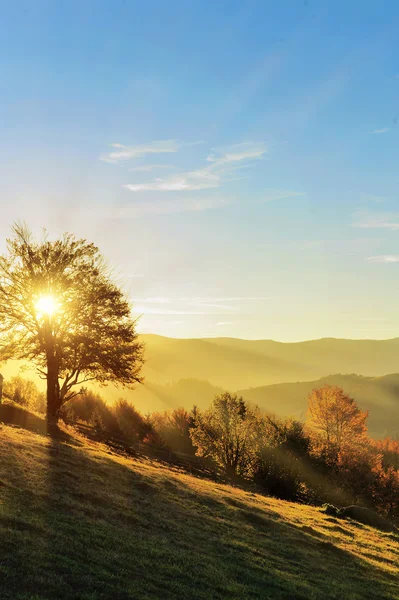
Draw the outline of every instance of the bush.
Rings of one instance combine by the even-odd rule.
[[[187,454],[195,455],[195,449],[192,443],[190,435],[190,430],[193,426],[193,415],[189,413],[183,408],[178,408],[171,411],[166,411],[163,413],[153,413],[151,416],[151,422],[160,439],[170,450]]]
[[[309,453],[310,441],[304,430],[303,424],[292,419],[280,420],[267,416],[265,420],[266,426],[262,446],[258,449],[256,464],[254,471],[254,480],[269,493],[277,497],[288,500],[297,500],[304,494],[309,466]]]
[[[19,376],[14,376],[9,380],[5,380],[3,386],[3,396],[21,406],[35,411],[44,414],[46,410],[46,398],[44,393],[40,391],[34,382],[28,379],[25,379]]]
[[[112,408],[114,414],[119,428],[122,435],[128,442],[133,443],[144,440],[149,432],[150,428],[150,425],[129,401],[125,399],[119,399]]]
[[[93,427],[96,431],[106,433],[113,435],[121,435],[121,433],[117,419],[114,413],[104,400],[100,395],[88,390],[84,390],[72,399],[62,408],[62,418],[68,421],[81,422],[85,423]]]

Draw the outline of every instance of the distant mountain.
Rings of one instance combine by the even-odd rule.
[[[239,394],[249,401],[258,405],[263,409],[282,416],[294,416],[302,419],[305,418],[307,407],[307,396],[312,390],[325,384],[341,386],[344,390],[356,400],[363,410],[369,410],[368,426],[371,434],[378,437],[386,435],[394,436],[399,435],[399,373],[380,377],[366,377],[353,374],[349,375],[338,374],[324,377],[315,381],[292,383],[285,383],[240,390]]]
[[[295,343],[282,343],[269,340],[245,340],[230,338],[177,339],[148,334],[140,336],[146,346],[146,363],[143,370],[145,382],[133,391],[111,385],[106,387],[94,386],[104,397],[112,401],[120,397],[130,398],[142,413],[165,410],[179,406],[190,408],[195,404],[201,407],[208,406],[213,397],[222,390],[234,391],[241,390],[243,395],[268,410],[284,415],[303,416],[306,408],[306,399],[310,390],[327,382],[337,383],[355,397],[363,407],[370,409],[370,425],[373,431],[382,434],[399,430],[399,375],[388,375],[399,371],[399,339],[383,340],[366,340],[324,339]],[[6,379],[20,371],[20,363],[11,361],[0,368]],[[44,383],[29,370],[20,374],[24,377],[34,379],[43,388]],[[330,375],[339,372],[343,375]]]
[[[195,405],[200,408],[204,408],[208,407],[214,397],[223,391],[221,387],[214,386],[207,381],[192,379],[183,379],[172,383],[168,383],[164,385],[154,383],[150,381],[146,380],[144,384],[138,386],[133,391],[121,389],[114,386],[108,386],[106,391],[98,386],[97,391],[110,401],[115,400],[121,397],[130,399],[141,412],[145,414],[154,411],[161,412],[183,406],[189,410]]]
[[[286,382],[307,381],[315,380],[333,373],[355,373],[366,376],[376,377],[399,371],[399,339],[385,340],[366,340],[324,339],[295,343],[283,343],[267,340],[243,340],[232,338],[176,339],[144,334],[142,338],[146,345],[146,364],[143,371],[147,381],[157,384],[171,383],[183,379],[196,379],[205,380],[216,386],[234,390]]]

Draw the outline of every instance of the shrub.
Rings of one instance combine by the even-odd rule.
[[[80,421],[92,426],[98,431],[115,435],[120,435],[121,433],[116,417],[112,410],[101,396],[89,390],[84,389],[81,393],[69,401],[62,409],[62,419],[79,422]]]
[[[3,396],[24,407],[40,413],[44,413],[46,408],[46,398],[44,393],[40,391],[34,382],[28,379],[23,378],[19,376],[14,376],[9,380],[5,380],[3,386]]]
[[[303,424],[293,419],[279,420],[270,416],[265,416],[265,433],[262,444],[258,451],[254,473],[254,480],[272,495],[288,500],[297,500],[303,495],[307,478],[306,472],[309,468],[309,453],[310,441],[304,430]]]
[[[162,413],[153,413],[151,416],[151,421],[156,432],[165,445],[173,451],[194,455],[195,451],[190,435],[190,430],[194,425],[193,414],[188,413],[184,408],[178,408]]]
[[[149,431],[149,424],[144,418],[128,400],[120,398],[122,399],[117,400],[115,404],[112,408],[114,414],[121,433],[126,440],[131,443],[143,440]]]

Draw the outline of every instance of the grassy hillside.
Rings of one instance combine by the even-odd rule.
[[[264,409],[283,416],[289,415],[304,418],[306,413],[307,405],[307,397],[311,390],[326,384],[341,386],[347,393],[354,397],[361,407],[370,411],[368,422],[370,433],[376,436],[395,435],[399,434],[399,374],[394,374],[381,377],[364,377],[357,375],[338,375],[325,377],[315,381],[291,383],[286,383],[242,390],[238,392],[246,399],[257,404]]]
[[[324,515],[316,508],[284,502],[191,476],[145,459],[133,460],[110,453],[106,448],[74,438],[57,439],[2,425],[0,431],[0,597],[4,600],[86,600],[215,599],[338,599],[395,599],[399,597],[399,543],[396,537],[353,522],[340,521]]]

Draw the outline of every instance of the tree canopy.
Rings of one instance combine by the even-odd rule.
[[[345,393],[343,389],[337,386],[325,385],[312,391],[308,398],[308,408],[309,424],[318,434],[320,438],[320,442],[328,449],[333,449],[338,452],[342,450],[345,446],[349,446],[364,441],[367,431],[366,421],[369,413],[360,409],[354,399]]]
[[[83,239],[78,239],[67,233],[60,239],[51,242],[46,236],[37,242],[25,225],[14,225],[13,237],[7,240],[7,252],[0,257],[0,358],[4,361],[10,359],[28,360],[35,364],[40,375],[47,379],[47,414],[49,418],[56,418],[61,406],[76,394],[76,387],[88,381],[113,382],[128,386],[141,381],[140,371],[143,363],[143,346],[139,341],[129,302],[117,285],[113,282],[108,269],[97,247]]]
[[[225,392],[214,398],[212,405],[208,410],[202,412],[197,409],[194,420],[194,426],[190,431],[193,445],[197,447],[197,455],[205,457],[211,457],[226,470],[229,475],[241,474],[246,471],[253,456],[253,451],[259,440],[264,426],[258,410],[250,407],[241,397]]]

